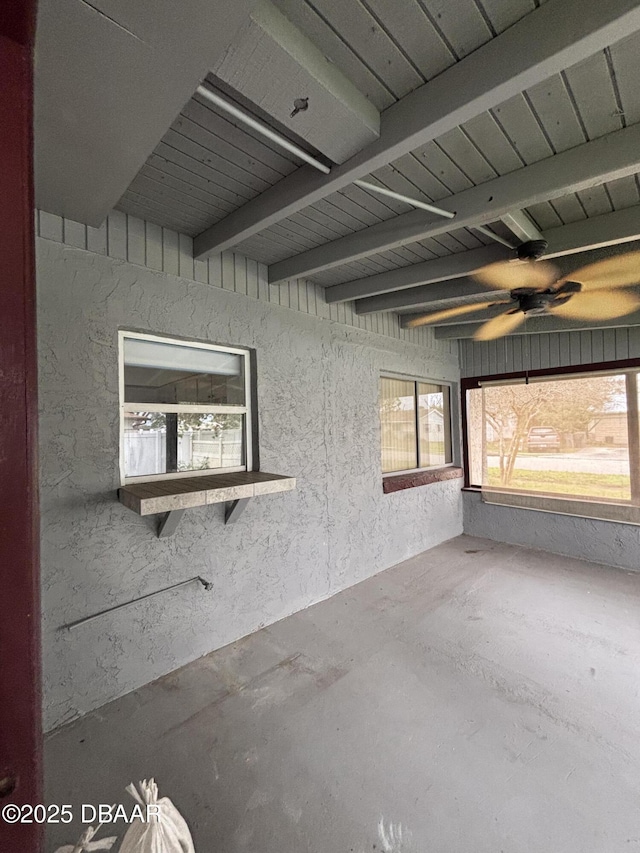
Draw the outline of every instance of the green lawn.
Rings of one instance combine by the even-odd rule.
[[[445,446],[443,441],[432,441],[426,442],[423,438],[420,444],[421,454],[431,459],[438,460],[439,458],[444,456],[445,450]]]
[[[629,500],[631,496],[630,491],[630,480],[629,476],[614,474],[578,473],[549,471],[543,472],[521,470],[516,469],[507,487],[513,489],[560,494],[581,497],[598,497],[616,500]],[[499,468],[488,468],[489,486],[496,487],[501,486]]]

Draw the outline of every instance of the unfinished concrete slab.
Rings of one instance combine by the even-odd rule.
[[[640,574],[463,535],[166,676],[51,734],[46,744],[47,802],[79,804],[128,802],[124,789],[130,781],[152,776],[188,819],[198,853],[366,853],[499,853],[597,853],[634,850],[640,845],[639,763]],[[47,850],[75,840],[78,824],[51,826]],[[125,833],[121,823],[104,834]]]

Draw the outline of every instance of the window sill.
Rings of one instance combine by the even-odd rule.
[[[483,502],[491,505],[551,513],[575,517],[629,524],[640,525],[640,506],[629,503],[616,503],[612,501],[603,501],[547,495],[519,492],[501,491],[497,490],[481,490],[481,498]]]
[[[296,478],[286,476],[253,471],[159,480],[125,485],[118,490],[118,498],[123,505],[142,516],[175,511],[212,504],[243,500],[268,494],[292,490],[296,488]]]
[[[388,476],[383,478],[383,492],[386,494],[443,481],[455,479],[459,479],[463,477],[463,469],[455,466],[448,466],[442,468],[413,472],[397,475]]]

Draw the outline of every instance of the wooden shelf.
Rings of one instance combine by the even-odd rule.
[[[164,513],[217,503],[242,501],[263,495],[292,490],[296,488],[296,478],[263,472],[239,472],[235,473],[167,479],[128,485],[121,487],[118,492],[120,502],[133,511],[144,516],[159,513]]]

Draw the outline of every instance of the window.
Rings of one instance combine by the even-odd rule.
[[[124,483],[143,478],[149,480],[200,474],[251,470],[250,362],[247,350],[180,341],[133,333],[120,333],[121,391],[121,469]]]
[[[530,497],[515,503],[534,508],[550,508],[555,498],[565,501],[560,511],[586,515],[585,504],[640,506],[640,437],[638,423],[638,374],[640,367],[633,369],[583,372],[565,376],[537,374],[526,383],[522,378],[500,381],[467,381],[466,396],[467,462],[469,483],[488,493],[497,492],[503,496],[522,495]],[[638,513],[611,511],[605,517],[633,520]]]
[[[447,385],[382,376],[380,387],[380,403],[382,466],[383,474],[444,466],[452,462],[451,445],[450,389]]]

